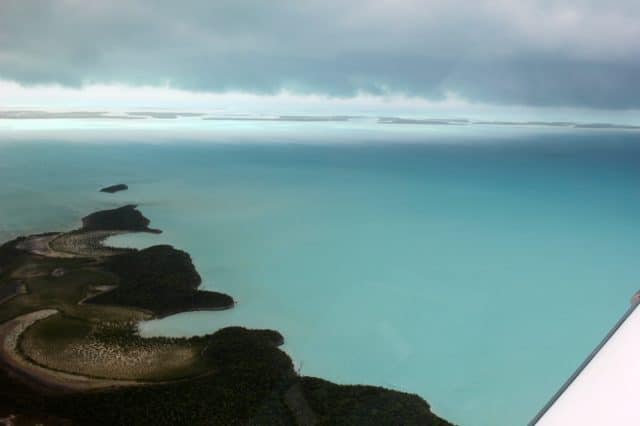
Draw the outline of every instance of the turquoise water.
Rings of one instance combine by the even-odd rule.
[[[144,334],[192,335],[231,325],[280,329],[287,339],[285,348],[303,374],[320,376],[342,383],[372,383],[419,394],[429,401],[438,414],[464,425],[514,425],[527,423],[627,308],[629,297],[639,288],[640,135],[636,133],[488,129],[480,134],[459,130],[433,131],[413,126],[377,131],[356,128],[348,131],[335,125],[294,124],[285,129],[275,126],[259,133],[254,127],[173,139],[170,134],[94,135],[84,142],[74,132],[4,138],[0,145],[0,236],[3,240],[19,234],[72,227],[89,211],[134,202],[164,234],[118,237],[114,243],[139,246],[168,242],[191,253],[206,287],[230,293],[239,303],[232,311],[187,313],[142,325]],[[113,195],[96,193],[97,187],[122,181],[130,184],[130,191]]]

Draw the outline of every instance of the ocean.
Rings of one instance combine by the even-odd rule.
[[[73,228],[91,211],[135,202],[163,235],[121,235],[109,243],[138,247],[167,242],[190,253],[206,288],[229,293],[239,302],[231,311],[186,313],[140,325],[143,335],[189,335],[207,333],[228,325],[278,329],[286,338],[285,348],[300,372],[342,383],[374,384],[419,394],[443,417],[463,425],[492,426],[526,424],[562,384],[628,307],[630,297],[640,286],[640,132],[493,126],[442,126],[333,123],[212,123],[192,129],[164,123],[153,129],[47,124],[39,131],[3,127],[0,136],[0,240],[24,234]],[[111,195],[96,192],[101,186],[126,182],[131,190]]]

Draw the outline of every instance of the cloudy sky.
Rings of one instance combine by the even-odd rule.
[[[331,105],[385,105],[389,108],[424,108],[511,109],[568,111],[589,110],[624,114],[640,108],[640,0],[305,0],[125,1],[55,0],[0,0],[0,90],[2,107],[14,105],[67,106],[86,105],[167,106],[182,105],[215,109],[221,101],[259,103],[276,107],[280,102],[323,103]]]

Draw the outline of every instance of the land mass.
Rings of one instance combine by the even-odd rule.
[[[115,193],[121,191],[127,190],[128,186],[125,184],[115,184],[117,185],[112,185],[101,189],[100,192],[111,193]]]
[[[81,231],[115,231],[138,232],[145,232],[160,233],[160,230],[154,229],[148,227],[150,221],[138,210],[136,205],[126,205],[117,209],[104,210],[92,213],[82,219],[82,227]]]
[[[197,289],[202,281],[192,262],[189,255],[168,245],[158,245],[142,250],[115,256],[105,261],[105,269],[120,277],[120,285],[115,289],[98,295],[84,302],[97,304],[130,306],[149,310],[158,316],[165,316],[184,311],[201,310],[227,309],[234,306],[234,301],[230,296],[221,293]]]
[[[140,250],[108,247],[103,244],[106,237],[126,232],[161,232],[149,227],[149,221],[133,204],[115,209],[99,211],[86,216],[80,229],[17,238],[0,246],[0,422],[3,416],[16,424],[169,425],[251,424],[264,425],[450,425],[433,413],[428,404],[419,396],[372,386],[340,385],[317,378],[301,376],[286,353],[279,349],[285,338],[275,330],[251,330],[240,327],[228,327],[207,335],[188,338],[142,337],[137,333],[137,322],[185,311],[231,309],[234,305],[233,298],[227,294],[198,289],[202,281],[188,253],[167,245],[159,245]]]

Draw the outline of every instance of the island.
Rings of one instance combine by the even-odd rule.
[[[113,185],[100,189],[100,192],[111,193],[115,193],[121,191],[127,190],[128,188],[129,187],[125,184],[115,184],[117,185]]]
[[[228,327],[206,335],[187,338],[161,337],[146,338],[139,335],[137,325],[141,321],[193,310],[223,310],[235,307],[231,295],[200,289],[201,279],[188,253],[168,245],[158,245],[140,250],[105,246],[106,237],[127,232],[161,232],[149,227],[150,222],[134,204],[117,208],[95,212],[85,217],[80,229],[20,237],[0,245],[0,420],[8,424],[85,425],[451,425],[431,411],[429,404],[417,395],[372,386],[339,384],[299,374],[289,356],[279,348],[286,339],[277,331]]]

